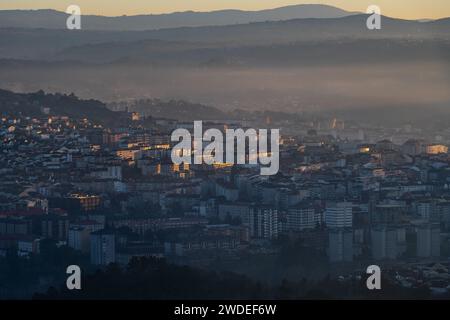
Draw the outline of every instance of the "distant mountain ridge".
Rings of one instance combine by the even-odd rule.
[[[257,11],[225,10],[206,12],[195,12],[191,11],[170,13],[168,14],[125,16],[111,17],[92,15],[82,15],[82,29],[87,30],[122,31],[136,31],[151,30],[167,28],[211,26],[218,26],[258,22],[313,18],[323,19],[328,18],[337,18],[349,16],[357,13],[343,10],[332,6],[312,4],[302,4]],[[4,10],[0,11],[0,28],[33,28],[56,29],[66,29],[67,13],[46,9],[48,10]]]
[[[340,18],[318,19],[298,19],[278,21],[259,22],[237,25],[193,27],[186,27],[141,31],[96,31],[84,30],[80,32],[63,29],[42,29],[0,28],[0,59],[23,59],[48,61],[53,60],[74,60],[107,62],[113,60],[124,58],[142,56],[147,60],[156,55],[163,57],[168,51],[177,52],[195,53],[195,49],[213,49],[222,48],[226,51],[238,46],[271,45],[290,44],[300,42],[313,42],[346,39],[384,39],[433,40],[446,41],[450,40],[450,18],[426,22],[421,22],[383,17],[381,30],[372,31],[367,29],[366,25],[367,15],[361,14]]]
[[[0,28],[0,87],[17,92],[35,92],[41,89],[51,92],[73,92],[82,99],[93,98],[106,102],[159,98],[167,102],[181,100],[212,106],[223,112],[236,109],[255,110],[279,110],[293,112],[308,110],[333,110],[337,108],[373,108],[418,105],[418,108],[439,105],[449,105],[450,93],[448,86],[450,79],[450,18],[424,22],[382,17],[382,30],[369,30],[366,25],[368,14],[357,14],[344,17],[323,19],[311,18],[246,23],[242,24],[171,28],[141,31],[82,30],[21,28]],[[162,117],[171,117],[160,104],[152,108]],[[189,112],[182,117],[194,116],[195,107],[183,105]],[[76,116],[81,107],[63,111]],[[109,116],[104,109],[98,119],[105,119]],[[66,102],[78,106],[70,96]],[[12,107],[15,112],[14,104],[4,104],[4,108]],[[52,109],[58,111],[56,103]],[[201,107],[199,113],[205,113]]]

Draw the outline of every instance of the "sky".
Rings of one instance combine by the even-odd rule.
[[[0,10],[13,9],[53,9],[65,11],[68,6],[74,4],[79,5],[83,14],[95,14],[109,16],[145,14],[156,14],[190,10],[195,11],[208,11],[226,9],[259,10],[289,5],[307,3],[314,3],[327,4],[351,11],[365,11],[371,5],[378,5],[381,9],[383,15],[406,19],[439,18],[450,17],[450,0],[305,0],[192,0],[0,0]]]

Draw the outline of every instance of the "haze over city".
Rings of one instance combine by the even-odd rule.
[[[238,299],[265,301],[239,310],[253,316],[279,312],[283,300],[324,299],[348,300],[413,299],[450,299],[450,5],[448,1],[336,0],[315,2],[279,0],[69,1],[21,1],[1,1],[0,7],[0,299],[96,300],[115,299],[142,300],[148,314],[160,309],[165,316],[199,315],[206,318],[219,309],[197,301],[231,299],[229,312],[235,311]],[[81,7],[82,16],[67,14],[65,9],[74,3]],[[379,5],[383,15],[365,13],[368,5]]]

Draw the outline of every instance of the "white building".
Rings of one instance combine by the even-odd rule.
[[[250,214],[249,220],[250,228],[250,233],[251,237],[255,238],[266,239],[274,239],[278,237],[279,226],[278,217],[278,212],[276,208],[261,206],[263,207],[255,207]]]
[[[331,203],[327,205],[324,215],[325,223],[328,228],[351,228],[353,224],[352,203],[348,202],[340,202],[336,203]]]
[[[18,242],[18,255],[21,256],[26,256],[32,254],[39,254],[40,252],[40,239],[31,239],[32,238],[25,240],[26,239],[20,240]]]
[[[289,231],[299,231],[307,229],[314,229],[320,222],[320,215],[316,213],[314,208],[311,206],[296,206],[288,209],[287,218],[286,229]]]
[[[90,251],[91,263],[94,265],[107,265],[116,261],[115,254],[115,236],[113,233],[109,233],[105,231],[98,231],[91,234],[91,253]]]
[[[81,227],[70,227],[68,233],[68,245],[69,247],[79,251],[85,252],[89,252],[90,246],[90,232],[87,228]]]

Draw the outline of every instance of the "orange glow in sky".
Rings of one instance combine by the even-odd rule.
[[[47,9],[49,8],[64,11],[70,5],[75,4],[80,6],[83,14],[93,14],[111,16],[145,14],[156,14],[190,10],[195,11],[207,11],[227,9],[258,10],[296,4],[308,3],[327,4],[351,11],[358,11],[365,12],[369,5],[378,5],[382,10],[382,14],[389,16],[407,19],[436,18],[450,17],[450,0],[323,0],[211,0],[2,0],[0,3],[0,10],[11,9]]]

